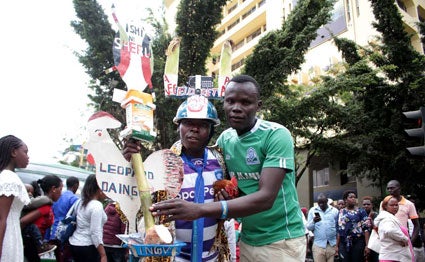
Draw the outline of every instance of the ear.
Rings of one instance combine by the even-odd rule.
[[[15,158],[17,155],[17,149],[12,149],[11,154],[11,158]]]
[[[260,110],[262,106],[262,100],[258,100],[257,105],[257,112],[260,111]]]

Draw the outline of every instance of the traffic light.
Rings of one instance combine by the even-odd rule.
[[[403,114],[407,119],[410,122],[415,122],[417,127],[418,128],[406,129],[405,130],[406,134],[410,137],[414,137],[417,138],[422,139],[422,145],[420,146],[412,147],[408,147],[407,150],[412,156],[425,156],[425,122],[424,124],[425,116],[425,107],[420,107],[420,109],[415,111],[413,111],[403,112]]]

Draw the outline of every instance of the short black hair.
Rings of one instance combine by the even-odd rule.
[[[79,184],[79,181],[77,177],[71,176],[66,179],[66,184],[67,188],[72,188],[74,185]]]
[[[249,82],[253,84],[255,87],[258,93],[258,96],[260,96],[260,92],[261,90],[260,86],[256,80],[252,77],[248,75],[236,75],[238,76],[234,76],[230,81],[230,82],[243,83]]]
[[[328,198],[324,193],[320,193],[317,197],[317,201],[319,201],[319,199],[326,199],[327,201]]]
[[[349,189],[350,190],[346,190],[343,194],[343,199],[344,201],[348,198],[349,194],[355,194],[357,198],[357,194],[355,190]]]

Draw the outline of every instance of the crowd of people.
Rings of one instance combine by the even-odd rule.
[[[80,184],[78,178],[70,176],[66,181],[67,190],[63,192],[63,180],[55,175],[47,175],[40,179],[29,184],[24,184],[15,172],[15,168],[25,168],[29,161],[27,146],[22,140],[12,135],[0,137],[0,203],[1,207],[0,212],[0,262],[23,261],[36,262],[41,260],[40,256],[47,253],[54,252],[55,261],[64,262],[73,261],[77,262],[94,261],[99,261],[103,262],[112,261],[122,262],[127,261],[127,249],[120,246],[122,256],[116,256],[114,250],[110,250],[105,246],[113,242],[117,245],[115,234],[125,233],[125,226],[117,227],[115,205],[107,205],[104,209],[104,201],[106,197],[98,185],[94,174],[88,176],[81,193],[81,204],[77,209],[77,228],[68,241],[62,243],[55,234],[59,223],[66,215],[68,211],[80,197],[75,194]],[[103,227],[109,223],[109,227]]]
[[[394,180],[388,182],[387,189],[390,195],[381,202],[379,212],[373,209],[373,198],[364,197],[360,208],[357,202],[357,191],[347,190],[334,206],[324,193],[317,196],[317,206],[302,210],[299,203],[295,183],[294,143],[289,130],[279,124],[257,118],[256,113],[261,109],[260,86],[251,76],[241,75],[232,78],[226,87],[223,106],[229,128],[220,134],[214,147],[209,145],[216,126],[220,124],[215,107],[203,96],[195,95],[184,101],[177,111],[174,121],[178,128],[180,139],[171,148],[183,161],[184,177],[180,193],[177,198],[154,203],[150,208],[153,215],[163,218],[162,223],[175,222],[175,240],[186,243],[174,261],[284,261],[305,262],[307,253],[311,252],[313,261],[342,261],[346,262],[369,261],[425,261],[417,213],[414,204],[400,195],[400,184]],[[115,235],[124,233],[127,227],[118,211],[118,204],[107,198],[98,185],[94,174],[87,177],[80,197],[75,194],[79,184],[78,179],[71,177],[66,180],[67,191],[62,192],[63,182],[58,176],[49,175],[29,185],[24,185],[15,172],[15,168],[25,168],[29,161],[27,145],[19,138],[9,135],[0,139],[0,251],[0,262],[7,261],[40,261],[40,254],[54,252],[57,261],[127,261],[129,252]],[[56,238],[55,229],[76,201],[77,227],[68,242],[63,243]],[[225,189],[215,193],[212,189],[214,182],[224,179],[236,180],[240,195],[233,199]],[[140,140],[126,139],[122,155],[129,161],[132,155],[141,151]],[[369,250],[368,243],[373,229],[379,236],[380,251]],[[216,247],[217,238],[224,236],[217,234],[221,220],[232,221],[225,223],[225,246]],[[412,227],[410,235],[407,227],[410,220]]]
[[[361,207],[357,202],[357,193],[353,190],[348,190],[343,193],[342,199],[337,201],[335,205],[328,205],[328,198],[323,194],[319,194],[317,198],[317,206],[312,206],[306,215],[306,228],[310,234],[309,240],[311,247],[312,261],[326,262],[337,261],[352,262],[356,261],[375,262],[386,262],[390,261],[411,262],[425,261],[423,230],[419,226],[419,218],[414,203],[400,195],[400,183],[395,180],[390,180],[387,185],[388,195],[381,201],[379,210],[374,210],[373,197],[367,196],[362,198]],[[372,238],[373,233],[377,236]]]

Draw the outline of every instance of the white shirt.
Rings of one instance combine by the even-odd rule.
[[[2,249],[2,254],[0,258],[0,262],[22,261],[24,260],[23,251],[23,243],[21,234],[20,217],[23,206],[29,203],[30,201],[28,194],[23,183],[17,175],[16,173],[6,169],[0,172],[0,196],[4,196],[7,197],[12,196],[14,197],[7,217]]]
[[[93,245],[97,248],[101,244],[103,244],[103,226],[107,219],[107,215],[104,211],[103,206],[101,202],[97,200],[91,200],[86,207],[83,207],[82,204],[78,207],[77,214],[77,227],[75,231],[69,240],[70,244],[76,246],[88,246]]]

